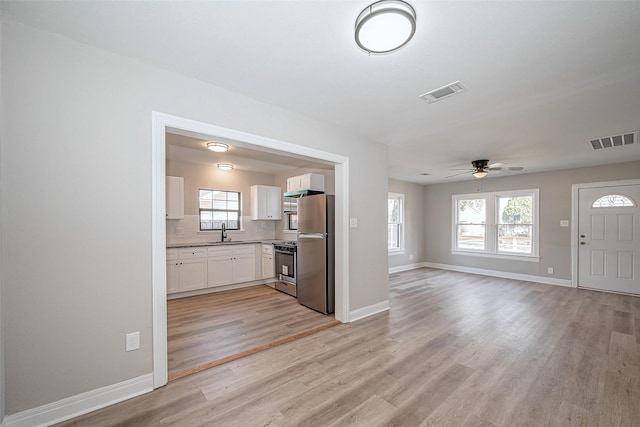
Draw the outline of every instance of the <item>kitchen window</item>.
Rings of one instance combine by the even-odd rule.
[[[453,206],[452,253],[466,255],[485,256],[499,258],[512,258],[533,261],[537,261],[539,252],[538,236],[539,224],[538,209],[539,189],[459,195],[453,195]]]
[[[240,226],[241,210],[240,211],[241,201],[241,192],[205,189],[199,189],[199,205],[200,227],[200,231],[221,230],[224,223],[226,230],[239,230]]]
[[[388,253],[404,253],[404,194],[392,193],[388,193]]]

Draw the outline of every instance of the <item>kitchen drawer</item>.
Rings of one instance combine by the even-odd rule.
[[[207,252],[206,248],[185,248],[180,250],[180,259],[201,258],[206,258],[207,256]]]
[[[179,258],[179,250],[173,249],[171,250],[167,250],[166,253],[166,259],[167,261],[178,260]]]
[[[207,248],[207,252],[208,256],[220,256],[230,254],[232,253],[232,247],[228,246],[211,246]]]
[[[255,244],[244,244],[242,245],[236,245],[234,248],[234,254],[238,255],[243,254],[255,254],[256,246]]]
[[[261,250],[263,254],[267,254],[272,255],[273,253],[273,245],[271,245],[263,244]]]

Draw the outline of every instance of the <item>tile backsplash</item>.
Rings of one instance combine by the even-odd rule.
[[[184,215],[184,219],[180,220],[166,220],[166,244],[193,243],[220,241],[221,231],[211,231],[203,232],[199,230],[199,215]],[[252,220],[250,216],[242,216],[242,226],[243,230],[237,231],[231,230],[227,231],[227,236],[233,240],[267,240],[276,238],[276,225],[279,221],[264,221]]]

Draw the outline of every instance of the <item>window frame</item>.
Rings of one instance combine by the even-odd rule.
[[[539,262],[539,231],[540,227],[539,204],[539,189],[527,189],[521,190],[501,191],[452,195],[451,253],[457,255],[463,255],[504,259],[511,259],[535,262]],[[530,254],[499,251],[499,240],[498,231],[501,220],[499,216],[499,200],[503,197],[520,197],[522,196],[532,197],[532,217],[531,250]],[[458,204],[460,200],[485,199],[485,231],[484,250],[467,249],[458,247]]]
[[[388,201],[392,199],[399,200],[400,211],[399,216],[399,223],[394,223],[390,222],[388,216],[388,229],[390,224],[398,224],[399,229],[398,234],[398,247],[389,248],[389,237],[387,240],[388,254],[393,255],[397,255],[405,253],[405,195],[401,193],[388,192]],[[388,234],[390,232],[387,230]]]
[[[218,232],[222,230],[221,228],[202,229],[202,212],[225,212],[227,213],[232,212],[237,213],[238,219],[238,224],[237,228],[229,228],[225,227],[225,230],[230,231],[242,231],[242,192],[233,190],[210,189],[208,188],[198,188],[198,205],[199,227],[199,232],[205,233],[208,232]],[[208,191],[230,193],[234,193],[238,195],[238,209],[218,209],[210,208],[212,209],[204,208],[200,208],[200,197],[201,191]]]

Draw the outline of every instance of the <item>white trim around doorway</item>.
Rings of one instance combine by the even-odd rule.
[[[152,288],[153,388],[161,387],[168,382],[167,338],[166,271],[165,185],[165,132],[169,130],[190,132],[238,141],[246,145],[281,151],[333,163],[335,167],[335,193],[336,198],[335,227],[336,240],[335,281],[335,319],[345,323],[349,322],[349,264],[348,260],[349,248],[349,158],[344,156],[240,131],[153,111],[152,116],[152,243]]]
[[[640,185],[640,179],[632,179],[630,180],[625,180],[601,182],[584,183],[572,185],[571,214],[571,270],[571,287],[578,288],[578,224],[579,216],[578,203],[579,191],[580,189],[608,187],[632,185]]]

